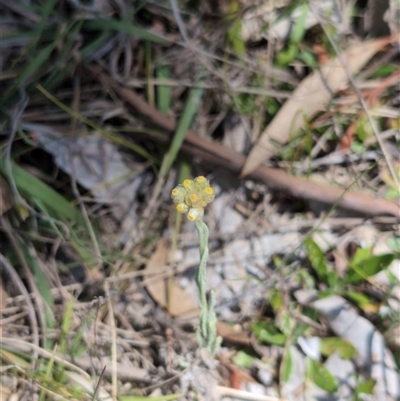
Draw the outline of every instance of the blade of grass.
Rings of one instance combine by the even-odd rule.
[[[32,44],[35,46],[39,40],[44,30],[49,17],[58,1],[56,0],[48,0],[40,9],[41,13],[40,20],[36,26],[35,28],[35,32],[33,42]]]
[[[93,20],[89,20],[85,21],[83,28],[89,30],[112,30],[128,34],[141,39],[150,41],[161,44],[167,44],[168,42],[166,39],[151,32],[146,29],[136,26],[130,22],[124,21],[119,21],[111,19],[97,19]]]
[[[26,249],[23,249],[26,260],[35,278],[36,283],[40,294],[44,302],[47,306],[47,308],[44,308],[44,313],[46,321],[46,328],[53,328],[55,320],[54,319],[54,302],[49,282],[43,271],[40,266],[37,260],[37,256],[36,252],[30,244]]]
[[[45,379],[45,383],[49,383],[51,381],[52,377],[53,368],[54,364],[54,357],[57,350],[57,345],[56,343],[53,349],[52,355],[49,360],[47,364],[46,370],[44,378]],[[43,388],[40,392],[39,397],[39,401],[44,401],[45,399],[46,393]]]
[[[183,113],[173,137],[172,142],[168,151],[163,160],[159,175],[160,178],[165,178],[175,160],[184,140],[185,135],[191,124],[197,112],[198,105],[202,96],[203,92],[203,88],[192,88],[189,93],[189,94]]]
[[[94,266],[95,259],[90,248],[82,243],[82,235],[78,235],[73,228],[69,227],[70,239],[73,247],[76,251],[80,258],[83,263],[89,267]],[[48,217],[48,221],[50,225],[59,236],[65,241],[65,238],[53,220],[53,217],[46,206],[44,205],[42,201],[35,197],[34,201],[38,208],[44,215]],[[79,228],[86,227],[86,225],[80,225]],[[83,234],[86,238],[87,232]],[[100,244],[99,237],[97,239]],[[76,209],[78,213],[80,212]]]
[[[91,249],[82,241],[82,237],[75,232],[75,230],[70,230],[71,236],[71,241],[75,249],[79,255],[83,263],[90,268],[96,265],[96,259],[93,254]]]
[[[67,29],[65,30],[66,34],[66,39],[63,43],[61,51],[57,56],[57,59],[54,67],[44,82],[43,86],[49,89],[49,90],[54,87],[59,83],[67,76],[69,75],[71,70],[76,64],[75,59],[72,63],[67,61],[71,58],[72,53],[72,49],[80,32],[83,23],[82,19],[77,21],[73,21]]]
[[[14,162],[11,163],[12,173],[12,177],[15,182],[18,189],[21,193],[23,195],[34,199],[35,198],[42,202],[47,208],[51,210],[63,221],[72,221],[78,225],[82,225],[84,221],[83,217],[77,209],[72,206],[69,202],[50,187],[37,178],[20,167]],[[5,177],[7,174],[4,164],[0,162],[0,171]]]
[[[299,8],[300,10],[300,14],[297,18],[294,24],[290,34],[290,39],[291,43],[295,44],[300,43],[303,39],[306,32],[306,28],[305,24],[310,10],[309,9],[309,5],[307,4],[302,4]]]
[[[0,109],[17,89],[23,86],[30,77],[34,74],[41,70],[41,67],[46,61],[47,63],[51,53],[54,49],[59,41],[59,38],[58,38],[42,49],[33,60],[26,62],[24,67],[20,71],[18,77],[16,78],[11,86],[2,97],[0,103]]]
[[[40,199],[36,198],[32,199],[36,205],[38,209],[42,213],[48,218],[48,222],[54,231],[59,237],[61,239],[65,242],[65,238],[64,236],[53,219],[53,218],[46,207]]]
[[[63,355],[67,354],[67,337],[70,332],[71,325],[73,313],[73,298],[69,296],[65,307],[64,314],[61,326],[60,340],[59,345],[59,352]],[[54,374],[54,379],[58,382],[63,382],[63,378],[65,370],[65,366],[63,364],[59,364]]]
[[[170,111],[171,91],[171,86],[157,85],[157,106],[160,112],[166,114]],[[156,73],[157,79],[163,80],[164,79],[169,79],[170,75],[170,70],[168,66],[161,66],[156,69]],[[178,181],[181,182],[183,181]]]
[[[36,85],[37,89],[45,96],[51,101],[71,116],[97,131],[101,132],[105,138],[115,143],[126,147],[127,148],[132,150],[143,157],[152,162],[158,162],[157,158],[151,155],[145,150],[141,147],[133,143],[122,138],[111,132],[105,130],[101,127],[95,123],[76,112],[61,102],[40,85]]]
[[[91,42],[85,46],[82,47],[80,51],[80,55],[82,60],[86,60],[90,58],[89,56],[93,54],[101,45],[109,39],[112,34],[110,30],[104,30],[98,37]]]

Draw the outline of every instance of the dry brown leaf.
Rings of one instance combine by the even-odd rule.
[[[236,331],[235,328],[228,324],[219,321],[218,323],[217,321],[217,329],[218,335],[222,337],[224,340],[237,344],[248,346],[251,344],[249,333],[242,331]]]
[[[292,95],[281,108],[278,113],[272,121],[262,133],[258,141],[253,148],[247,158],[241,174],[243,176],[247,175],[252,172],[262,163],[267,160],[276,153],[278,147],[286,143],[289,139],[291,133],[296,131],[304,125],[305,118],[310,118],[319,112],[325,109],[334,94],[348,85],[348,72],[352,75],[356,74],[387,42],[383,40],[375,40],[377,41],[362,43],[357,43],[350,47],[341,57],[347,70],[344,69],[338,57],[323,65],[321,69],[312,73],[301,82]]]
[[[161,306],[167,309],[172,316],[182,317],[197,316],[199,312],[198,306],[195,303],[182,288],[181,288],[173,281],[168,282],[167,279],[160,279],[158,280],[150,280],[146,287],[153,299]],[[168,254],[168,242],[162,239],[158,243],[155,251],[148,261],[146,267],[146,271],[149,272],[159,273],[166,265]],[[167,302],[167,288],[169,292],[169,306]]]

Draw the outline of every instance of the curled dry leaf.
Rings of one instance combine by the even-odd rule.
[[[152,278],[147,281],[146,288],[154,300],[162,307],[167,308],[171,315],[179,317],[198,316],[199,311],[198,307],[191,298],[187,295],[185,291],[181,288],[172,280],[160,276],[160,278]],[[148,273],[161,274],[167,263],[168,253],[168,243],[162,239],[158,243],[155,251],[148,261],[146,266],[146,270]]]

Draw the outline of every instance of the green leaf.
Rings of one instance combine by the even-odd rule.
[[[365,259],[361,260],[356,263],[352,261],[350,264],[350,269],[348,270],[344,279],[345,283],[358,283],[363,281],[367,278],[373,275],[378,273],[388,267],[395,259],[395,255],[391,254],[384,254],[380,255],[375,255]]]
[[[364,309],[367,305],[371,304],[371,301],[369,297],[364,294],[360,293],[360,292],[348,290],[349,291],[346,291],[345,295],[358,305],[361,309]]]
[[[172,165],[175,160],[182,145],[186,134],[194,118],[197,113],[198,106],[202,96],[203,92],[203,88],[192,88],[189,93],[182,116],[179,121],[178,125],[175,132],[169,149],[163,160],[159,175],[161,179],[162,178],[166,177],[167,174]]]
[[[326,262],[325,254],[318,245],[311,237],[307,237],[304,242],[305,247],[309,261],[310,261],[311,265],[317,274],[320,280],[328,284],[328,270]]]
[[[48,209],[53,211],[57,216],[59,218],[64,221],[72,221],[79,225],[84,225],[83,215],[63,197],[46,184],[17,165],[16,163],[12,162],[11,167],[13,179],[18,189],[22,195],[27,197],[36,198],[44,204]],[[7,174],[4,163],[0,163],[0,171],[6,176]]]
[[[92,41],[87,44],[80,49],[80,55],[82,59],[86,59],[88,58],[99,48],[108,40],[112,33],[111,31],[105,30],[99,34],[99,36]]]
[[[319,387],[329,393],[334,393],[337,389],[338,385],[336,379],[325,366],[315,360],[309,359],[309,375],[312,381]]]
[[[334,289],[338,283],[339,281],[339,276],[336,271],[337,270],[330,270],[329,272],[328,270],[327,280],[328,286],[332,289]]]
[[[356,350],[353,345],[349,342],[340,338],[336,337],[329,337],[327,338],[321,338],[320,340],[321,354],[325,356],[329,356],[336,351],[338,352],[341,358],[346,359],[351,359],[356,354]]]
[[[382,78],[387,77],[392,74],[396,72],[398,67],[396,65],[392,64],[386,64],[385,62],[385,64],[377,68],[375,72],[370,76],[370,79]]]
[[[242,22],[240,17],[239,8],[239,2],[235,0],[230,2],[230,6],[228,8],[228,16],[234,16],[230,18],[231,20],[231,24],[228,30],[227,34],[228,42],[231,44],[237,55],[241,56],[244,55],[246,50],[244,42],[241,35],[242,29]]]
[[[1,100],[0,105],[1,106],[7,101],[14,91],[21,87],[25,85],[28,80],[35,74],[39,73],[44,70],[41,67],[44,63],[49,61],[49,57],[56,46],[59,42],[59,38],[43,48],[36,55],[32,60],[28,60],[23,67],[19,72],[13,83],[3,96]]]
[[[167,44],[168,42],[166,39],[153,33],[146,29],[135,25],[129,22],[124,21],[120,21],[112,19],[99,19],[87,20],[84,24],[84,29],[91,30],[114,30],[120,32],[126,33],[135,37],[142,39],[151,41],[157,43],[163,44]]]
[[[369,120],[366,116],[364,116],[358,120],[356,125],[355,132],[358,139],[362,144],[365,140],[374,135],[374,132]]]
[[[269,323],[265,322],[257,322],[252,325],[252,330],[256,336],[256,338],[260,341],[271,344],[282,346],[286,343],[286,336],[280,332],[278,330],[275,326]]]
[[[369,394],[369,395],[373,394],[374,388],[376,384],[376,381],[373,379],[368,379],[366,380],[361,382],[357,384],[356,392],[357,396],[361,394]]]
[[[361,247],[356,250],[356,251],[351,262],[352,264],[356,264],[367,259],[372,256],[372,248],[370,247],[364,247],[366,248]]]
[[[309,6],[308,4],[304,4],[299,7],[300,11],[300,15],[297,17],[290,34],[290,39],[291,43],[296,44],[298,44],[303,39],[306,32],[306,24],[305,26],[306,21],[309,11]]]
[[[308,66],[314,69],[318,67],[318,63],[316,58],[314,54],[309,51],[305,50],[303,50],[299,53],[298,58],[302,61]]]
[[[288,48],[279,52],[276,57],[278,65],[282,67],[286,67],[287,66],[297,57],[299,50],[298,46],[294,44],[290,44]]]
[[[363,145],[364,144],[359,142],[355,140],[351,142],[350,148],[355,154],[360,155],[364,153],[368,149]]]
[[[281,376],[284,383],[286,383],[289,379],[292,369],[293,362],[290,349],[289,347],[284,354],[280,371],[281,371]]]
[[[243,351],[239,351],[232,357],[232,361],[236,366],[244,368],[248,368],[252,367],[256,358],[253,356]]]
[[[283,304],[283,300],[280,292],[274,289],[272,289],[271,294],[269,300],[271,305],[274,310],[274,311],[278,311],[282,306]]]
[[[29,248],[24,250],[24,254],[29,265],[35,278],[38,290],[47,307],[44,308],[44,313],[46,321],[46,327],[53,328],[55,323],[54,316],[54,302],[53,297],[51,291],[50,285],[47,278],[38,263],[35,256]]]
[[[170,109],[171,97],[171,87],[167,86],[159,85],[157,87],[157,102],[158,110],[163,113],[168,113]],[[168,66],[159,66],[156,71],[156,75],[158,79],[169,79],[170,75],[170,70]]]

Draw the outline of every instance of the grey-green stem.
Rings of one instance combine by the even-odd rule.
[[[200,251],[200,263],[196,273],[196,283],[198,290],[200,306],[201,310],[199,320],[199,325],[196,330],[196,337],[200,348],[207,348],[213,356],[219,347],[221,340],[217,335],[216,325],[217,321],[215,310],[215,297],[213,292],[210,293],[210,301],[208,302],[206,293],[207,289],[206,267],[209,253],[208,242],[209,231],[207,225],[202,220],[195,223],[199,235]]]

